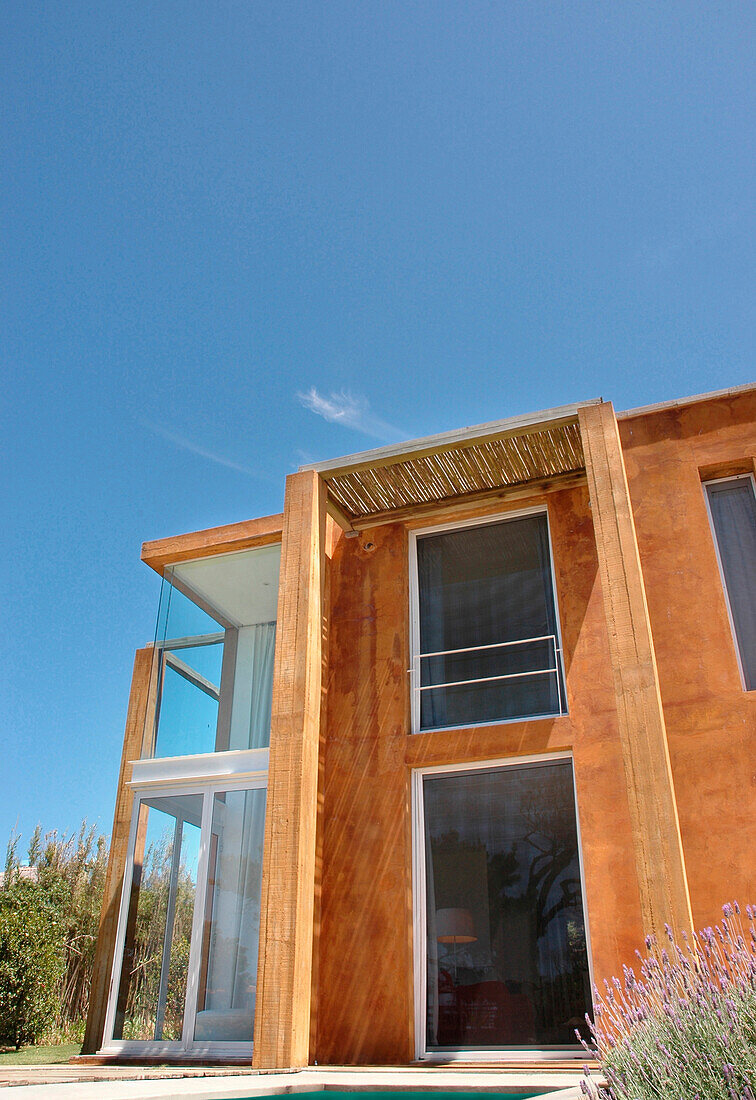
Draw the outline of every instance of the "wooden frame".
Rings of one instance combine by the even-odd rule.
[[[270,753],[269,798],[264,845],[260,943],[253,1066],[258,1069],[289,1068],[308,1065],[313,967],[313,928],[316,878],[317,796],[320,735],[326,516],[326,486],[315,472],[303,472],[287,477],[275,656]]]
[[[278,514],[237,523],[146,542],[142,544],[141,560],[161,575],[165,567],[185,561],[262,546],[281,541],[283,518],[282,514]]]
[[[661,940],[667,923],[678,933],[692,931],[693,924],[683,850],[652,635],[630,497],[617,422],[611,402],[580,409],[579,413],[612,663],[619,730],[635,852],[643,929]]]
[[[133,762],[141,756],[144,733],[152,697],[154,651],[151,646],[136,651],[122,753],[108,863],[99,926],[91,986],[90,1001],[82,1052],[86,1054],[94,1054],[102,1044],[104,1032],[112,961],[116,946],[120,902],[128,853],[133,801],[133,795],[129,782],[132,776]]]

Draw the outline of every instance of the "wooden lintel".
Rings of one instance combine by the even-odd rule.
[[[162,576],[165,566],[179,562],[281,542],[283,515],[278,514],[146,542],[142,546],[141,559]]]
[[[82,1050],[83,1054],[95,1054],[103,1044],[103,1035],[116,941],[119,911],[125,870],[133,804],[133,794],[130,785],[133,761],[141,757],[147,717],[150,707],[154,649],[150,646],[136,651],[122,753],[109,855],[95,955],[86,1028]]]
[[[679,933],[693,928],[684,858],[653,641],[629,491],[617,422],[611,402],[580,409],[579,413],[614,680],[617,716],[634,845],[644,931],[662,937],[666,922]]]
[[[314,471],[290,474],[286,484],[272,707],[269,772],[262,881],[260,941],[257,984],[253,1066],[267,1070],[308,1065],[313,964],[313,933],[316,868],[316,832],[322,672],[326,513],[325,484]]]
[[[421,504],[373,513],[367,516],[354,518],[351,522],[354,530],[358,531],[393,522],[408,522],[447,512],[462,513],[490,504],[537,497],[548,493],[586,484],[585,470],[562,475],[535,480],[509,487],[480,491]]]
[[[327,513],[342,530],[346,533],[354,532],[354,528],[350,519],[338,504],[329,497],[326,504],[326,509]]]

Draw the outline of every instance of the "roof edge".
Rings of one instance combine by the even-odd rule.
[[[616,414],[618,419],[624,419],[687,406],[705,401],[737,396],[756,390],[756,383],[746,383],[742,385],[671,400],[621,411]]]
[[[311,471],[323,474],[355,465],[365,466],[390,459],[401,459],[418,451],[430,451],[483,437],[493,436],[541,425],[545,427],[551,422],[569,420],[577,417],[580,407],[601,404],[602,398],[596,398],[550,409],[467,427],[401,442],[332,459],[300,466],[298,472]]]

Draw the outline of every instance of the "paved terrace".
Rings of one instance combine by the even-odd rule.
[[[300,1071],[261,1073],[246,1068],[90,1066],[30,1066],[4,1067],[0,1072],[0,1087],[13,1087],[12,1100],[171,1100],[176,1097],[191,1100],[244,1100],[248,1098],[321,1091],[473,1091],[505,1094],[542,1089],[553,1100],[579,1100],[582,1068],[572,1065],[503,1068],[462,1066],[389,1068],[383,1067],[319,1067]]]

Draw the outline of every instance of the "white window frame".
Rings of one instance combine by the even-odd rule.
[[[413,734],[446,730],[510,724],[547,718],[552,719],[566,716],[568,712],[567,687],[564,663],[562,635],[548,507],[544,504],[511,511],[506,511],[487,516],[455,521],[411,530],[409,534],[410,652],[410,666],[411,730]],[[420,727],[420,619],[417,547],[418,539],[424,536],[473,527],[495,524],[533,515],[544,515],[546,519],[550,567],[556,628],[556,656],[559,672],[557,682],[561,709],[555,714],[538,714],[470,723],[460,726]]]
[[[710,525],[726,608],[731,631],[742,689],[746,692],[756,691],[756,689],[749,689],[747,685],[742,660],[740,645],[735,625],[730,596],[721,556],[716,528],[710,502],[707,486],[742,481],[750,482],[752,491],[756,499],[756,479],[752,473],[745,473],[725,477],[702,480],[702,486],[706,509]]]
[[[466,1062],[515,1060],[525,1062],[547,1060],[584,1060],[585,1054],[583,1047],[548,1047],[514,1046],[495,1050],[487,1048],[428,1049],[426,1043],[427,985],[427,911],[424,788],[424,777],[431,775],[454,775],[470,772],[568,760],[571,764],[582,906],[591,991],[594,984],[580,822],[573,754],[569,751],[557,752],[435,766],[413,769],[411,776],[413,930],[414,1024],[416,1061],[439,1062],[462,1061]]]
[[[213,801],[215,793],[268,788],[268,749],[260,749],[182,757],[146,759],[133,762],[134,773],[129,784],[134,794],[127,860],[123,879],[115,950],[112,964],[103,1042],[101,1053],[133,1057],[180,1056],[182,1060],[242,1058],[252,1057],[253,1042],[194,1041],[202,931],[205,913]],[[113,1035],[131,893],[136,835],[141,803],[146,798],[199,793],[203,799],[196,886],[181,1041],[114,1040]],[[244,770],[230,770],[235,764]]]

